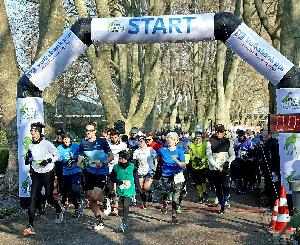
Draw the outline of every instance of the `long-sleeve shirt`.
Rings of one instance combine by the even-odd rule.
[[[31,143],[29,146],[28,152],[30,152],[30,154],[32,158],[32,165],[31,165],[33,170],[38,173],[46,173],[51,171],[54,167],[54,162],[60,159],[60,155],[56,147],[49,141],[44,139],[40,142],[35,144]],[[52,159],[52,161],[45,166],[40,166],[40,164],[43,160],[47,160],[48,159]],[[29,155],[28,153],[26,154]]]
[[[81,168],[77,166],[78,154],[79,144],[74,142],[68,147],[64,145],[59,145],[57,148],[60,154],[62,163],[63,165],[63,175],[70,175],[75,173],[82,172]],[[75,160],[71,166],[67,164],[68,160],[70,160],[71,159]]]
[[[212,136],[208,142],[207,143],[206,155],[209,162],[209,169],[212,170],[218,170],[223,167],[224,163],[227,162],[229,163],[229,168],[231,163],[235,158],[235,154],[232,142],[227,138],[223,137],[224,138],[217,138],[216,136]]]

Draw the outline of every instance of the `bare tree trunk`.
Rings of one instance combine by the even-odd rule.
[[[9,191],[9,193],[17,193],[18,187],[18,173],[17,150],[16,118],[16,96],[17,82],[19,79],[19,72],[16,57],[9,25],[5,7],[4,1],[0,1],[0,51],[1,49],[0,70],[0,115],[2,115],[2,122],[5,126],[6,132],[8,139],[9,157],[9,161],[8,166],[5,177],[5,185],[4,190]]]
[[[44,0],[40,1],[39,12],[39,37],[36,55],[36,60],[62,35],[64,29],[65,17],[65,13],[60,0]],[[47,127],[47,132],[50,128],[48,127],[52,124],[55,117],[55,111],[57,96],[59,92],[58,80],[56,80],[51,86],[46,89],[43,96],[45,103],[45,120]]]

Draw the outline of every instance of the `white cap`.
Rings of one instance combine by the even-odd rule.
[[[173,138],[177,143],[178,139],[178,134],[175,132],[169,132],[166,137],[166,138],[170,137]]]
[[[140,136],[144,136],[144,133],[142,131],[138,131],[137,135]]]
[[[198,124],[197,124],[194,129],[195,129],[195,132],[201,132],[202,130],[201,126]]]

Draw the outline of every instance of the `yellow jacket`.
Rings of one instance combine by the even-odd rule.
[[[206,152],[207,142],[202,142],[197,144],[194,142],[193,141],[190,145],[190,157],[193,170],[194,169],[203,169],[208,167],[208,163],[206,155]]]

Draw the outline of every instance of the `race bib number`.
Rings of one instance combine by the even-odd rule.
[[[97,160],[91,159],[89,159],[89,165],[92,167],[97,167]]]
[[[223,164],[227,159],[227,155],[228,153],[223,152],[225,153],[220,152],[222,153],[218,153],[214,155],[215,159],[215,162],[218,164]]]
[[[183,172],[181,172],[179,173],[174,175],[174,183],[176,184],[184,182],[185,180]]]
[[[129,180],[123,180],[123,184],[118,187],[121,189],[129,189],[131,186],[131,184]]]

